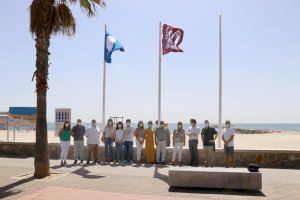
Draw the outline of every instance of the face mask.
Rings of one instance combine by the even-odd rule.
[[[130,123],[126,123],[127,125],[128,128],[131,124]]]
[[[163,127],[164,125],[165,124],[160,124],[160,127]]]
[[[229,128],[230,126],[230,124],[226,124],[226,128]]]
[[[152,124],[148,124],[148,127],[151,128],[152,128]]]
[[[208,127],[209,125],[209,123],[205,123],[205,127]]]
[[[178,128],[181,129],[182,127],[182,125],[178,125]]]

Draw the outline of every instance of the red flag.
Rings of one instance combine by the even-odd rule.
[[[183,51],[179,46],[181,43],[183,39],[184,32],[182,29],[173,27],[169,25],[165,24],[163,24],[162,34],[163,32],[162,41],[162,45],[163,55],[164,55],[170,52],[183,52]]]

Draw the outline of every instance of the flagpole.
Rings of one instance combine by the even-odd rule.
[[[222,129],[222,15],[219,15],[219,131],[218,144],[218,148],[221,148]]]
[[[102,99],[103,97],[102,102],[102,128],[104,128],[105,122],[105,105],[106,101],[105,103],[106,97],[106,67],[105,52],[105,47],[104,47],[104,51],[103,66],[103,92]],[[105,35],[107,30],[107,25],[104,25],[105,29]],[[104,45],[105,45],[106,41],[104,41]]]
[[[159,67],[158,71],[159,71],[158,77],[159,75],[158,82],[158,124],[160,123],[161,119],[161,48],[162,50],[161,45],[161,28],[162,26],[160,21],[159,24],[159,64],[158,62],[159,66],[157,67]]]

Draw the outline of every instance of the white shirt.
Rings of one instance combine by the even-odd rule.
[[[231,127],[229,128],[227,128],[223,130],[223,135],[225,140],[227,141],[229,140],[231,136],[235,134],[235,129]],[[234,140],[235,139],[231,140],[228,144],[228,146],[234,146]]]
[[[122,141],[123,135],[123,130],[121,129],[117,129],[116,132],[116,140],[117,142]]]
[[[95,128],[92,126],[86,130],[85,135],[87,138],[87,144],[99,144],[100,131],[98,127]]]
[[[199,127],[198,126],[192,127],[193,126],[189,127],[187,133],[188,135],[190,140],[198,140],[198,137],[201,131]]]
[[[123,131],[124,137],[124,141],[132,141],[133,143],[133,134],[135,130],[135,128],[133,126],[127,127],[128,126],[124,127]]]

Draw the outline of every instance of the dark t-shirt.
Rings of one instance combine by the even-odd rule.
[[[214,146],[214,142],[212,143],[208,141],[215,139],[214,138],[215,134],[217,134],[217,131],[212,127],[206,127],[202,129],[201,136],[203,136],[203,145],[206,146]]]
[[[74,135],[74,139],[75,141],[79,140],[83,140],[83,137],[85,133],[85,128],[84,126],[80,126],[76,125],[75,127],[74,125],[72,132],[73,130]]]

